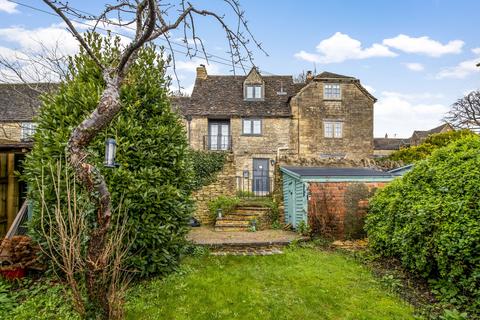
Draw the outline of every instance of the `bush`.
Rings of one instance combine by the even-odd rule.
[[[450,143],[469,136],[475,136],[475,133],[467,129],[463,130],[453,131],[448,132],[430,135],[424,142],[417,146],[413,146],[401,149],[391,154],[387,159],[394,161],[401,161],[404,163],[411,163],[420,160],[424,159],[431,155],[433,151],[439,148],[446,146]]]
[[[156,52],[156,47],[150,45],[139,52],[137,61],[132,65],[121,91],[122,110],[107,128],[97,136],[89,148],[89,162],[95,164],[105,178],[111,194],[113,207],[122,204],[122,211],[127,211],[129,236],[132,242],[127,264],[137,271],[136,275],[144,276],[171,271],[177,264],[193,205],[189,197],[192,187],[192,172],[185,132],[178,115],[171,110],[168,95],[168,88],[162,56]],[[45,98],[38,117],[38,127],[34,137],[35,143],[32,152],[26,157],[24,178],[30,186],[29,197],[33,203],[33,217],[30,227],[30,234],[41,245],[47,245],[39,227],[39,207],[40,196],[36,180],[44,176],[42,184],[46,189],[46,200],[49,205],[55,204],[55,196],[49,171],[50,166],[55,167],[57,160],[65,157],[65,148],[72,129],[95,108],[105,84],[100,72],[89,56],[82,52],[71,59],[68,79],[61,85],[55,95]],[[89,35],[89,40],[101,58],[105,62],[114,60],[119,49],[118,39],[113,41]],[[103,166],[106,137],[115,137],[117,144],[117,156],[118,168],[112,169]],[[87,214],[93,224],[96,214],[93,207]]]
[[[226,160],[226,153],[222,152],[209,152],[197,150],[190,150],[190,157],[192,162],[193,170],[194,177],[192,186],[195,190],[200,188],[211,183],[215,180],[217,173],[222,170]]]
[[[222,210],[222,214],[225,215],[230,213],[233,212],[240,202],[240,198],[235,197],[220,196],[215,199],[208,202],[208,208],[213,219],[216,219],[217,215],[217,210],[220,209]]]
[[[378,192],[371,201],[366,223],[366,228],[372,249],[385,256],[398,257],[404,266],[430,280],[435,293],[444,302],[468,311],[471,317],[480,313],[480,196],[479,190],[480,172],[480,137],[473,136],[462,139],[436,151],[426,160],[417,162],[413,170]]]

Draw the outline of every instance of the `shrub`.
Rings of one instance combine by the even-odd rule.
[[[238,206],[240,202],[240,198],[235,197],[220,196],[215,199],[208,202],[208,208],[213,219],[216,219],[217,215],[217,209],[221,209],[223,214],[225,215],[234,211],[237,206]]]
[[[463,130],[453,131],[448,132],[430,135],[424,142],[417,146],[413,146],[404,148],[397,151],[388,156],[388,159],[394,161],[401,161],[404,163],[411,163],[420,160],[424,159],[431,155],[433,151],[439,148],[446,146],[450,143],[469,136],[475,136],[475,133],[467,129]]]
[[[132,65],[121,91],[122,109],[120,113],[104,131],[97,136],[89,148],[89,161],[97,167],[105,178],[115,207],[121,203],[128,216],[128,226],[131,251],[127,258],[129,267],[137,270],[137,275],[144,276],[171,271],[177,263],[187,230],[187,223],[192,211],[192,203],[189,197],[192,187],[192,173],[185,132],[178,115],[171,110],[168,95],[168,88],[162,56],[157,53],[155,46],[149,46],[139,51],[137,61]],[[33,203],[33,217],[29,232],[40,245],[47,245],[39,229],[39,208],[40,194],[35,180],[42,175],[42,171],[56,165],[58,159],[65,156],[65,149],[71,130],[95,108],[104,85],[100,71],[88,55],[82,52],[70,60],[68,80],[61,85],[55,95],[45,98],[38,117],[38,127],[34,137],[35,143],[32,152],[26,157],[24,178],[30,186],[29,196]],[[105,62],[114,60],[119,49],[119,40],[103,40],[91,35],[89,39],[97,53]],[[106,137],[114,137],[117,142],[117,156],[118,168],[112,169],[103,166]],[[46,173],[44,182],[46,202],[51,205],[55,203],[55,193]],[[94,224],[95,211],[91,211],[86,213]]]
[[[480,171],[480,137],[473,136],[462,139],[436,151],[426,160],[417,162],[413,170],[400,179],[395,180],[385,188],[376,193],[370,203],[369,213],[366,220],[366,228],[372,249],[385,256],[398,257],[403,266],[429,279],[436,294],[444,302],[469,311],[471,316],[480,313],[480,195],[479,191]]]
[[[192,188],[196,190],[202,187],[211,183],[215,180],[217,173],[222,170],[226,160],[226,153],[222,152],[209,152],[198,150],[190,150],[190,157],[192,162],[193,170],[193,180]]]

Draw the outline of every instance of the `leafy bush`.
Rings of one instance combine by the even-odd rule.
[[[217,210],[221,208],[223,215],[233,212],[240,202],[240,198],[234,197],[220,196],[215,199],[211,200],[208,204],[208,208],[213,219],[214,217],[214,220],[217,216]]]
[[[213,182],[215,179],[216,175],[223,167],[225,163],[226,159],[226,153],[222,152],[209,152],[198,150],[190,150],[190,156],[192,163],[194,176],[192,185],[193,189],[198,189]]]
[[[104,131],[97,136],[89,148],[89,162],[95,164],[105,178],[111,194],[113,206],[117,206],[122,203],[122,211],[127,211],[129,236],[132,240],[131,253],[127,258],[129,267],[137,270],[137,275],[143,276],[171,271],[177,263],[187,229],[188,218],[192,211],[192,203],[189,197],[192,187],[192,172],[185,132],[178,115],[171,110],[168,95],[168,88],[162,56],[157,53],[153,45],[139,51],[137,62],[132,65],[121,91],[122,111]],[[45,246],[45,241],[39,227],[39,202],[40,198],[37,181],[50,166],[55,167],[57,160],[65,157],[65,149],[71,130],[95,108],[104,85],[100,71],[88,55],[82,52],[71,59],[68,79],[59,88],[56,94],[45,98],[38,117],[38,127],[34,137],[35,144],[25,163],[25,178],[30,188],[29,196],[33,203],[33,217],[30,227],[30,233],[39,244]],[[90,35],[89,40],[99,56],[106,63],[115,59],[119,49],[118,39],[111,41]],[[105,143],[107,137],[115,137],[117,144],[117,156],[118,168],[112,169],[103,166]],[[51,205],[55,203],[55,195],[50,175],[46,174],[42,184],[46,189],[46,201]],[[88,214],[94,224],[95,212],[91,210]]]
[[[69,303],[65,303],[65,294],[69,290],[62,285],[51,283],[49,280],[41,282],[33,282],[27,279],[19,282],[9,283],[0,279],[0,319],[24,320],[37,319],[80,319]]]
[[[430,280],[434,291],[443,302],[469,311],[471,316],[480,314],[480,197],[479,189],[480,173],[480,137],[473,136],[462,139],[436,151],[426,160],[417,162],[413,170],[376,193],[370,203],[369,213],[366,220],[366,228],[372,249],[385,256],[398,257],[404,266]]]
[[[450,143],[469,136],[475,136],[475,133],[469,130],[465,129],[466,130],[450,131],[448,132],[430,135],[424,142],[417,146],[413,146],[404,148],[397,151],[391,154],[387,159],[394,161],[401,161],[404,163],[411,163],[420,160],[424,159],[431,155],[433,151],[439,148],[446,146]]]

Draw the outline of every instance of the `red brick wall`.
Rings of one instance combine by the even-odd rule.
[[[346,234],[350,237],[352,233],[352,218],[356,223],[362,220],[365,215],[368,204],[367,197],[373,193],[376,188],[380,188],[386,185],[386,182],[369,182],[365,183],[351,182],[326,182],[324,183],[310,183],[309,190],[311,196],[308,205],[308,214],[309,224],[313,231],[320,235],[341,239],[345,238]]]

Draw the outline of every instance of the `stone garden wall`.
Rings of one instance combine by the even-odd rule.
[[[214,182],[208,185],[203,187],[199,190],[194,192],[192,196],[195,202],[196,208],[194,215],[202,224],[213,224],[214,220],[212,218],[208,209],[208,205],[209,201],[216,198],[221,195],[226,196],[234,196],[236,193],[236,175],[234,163],[234,156],[230,154],[227,155],[223,169],[218,173]]]

